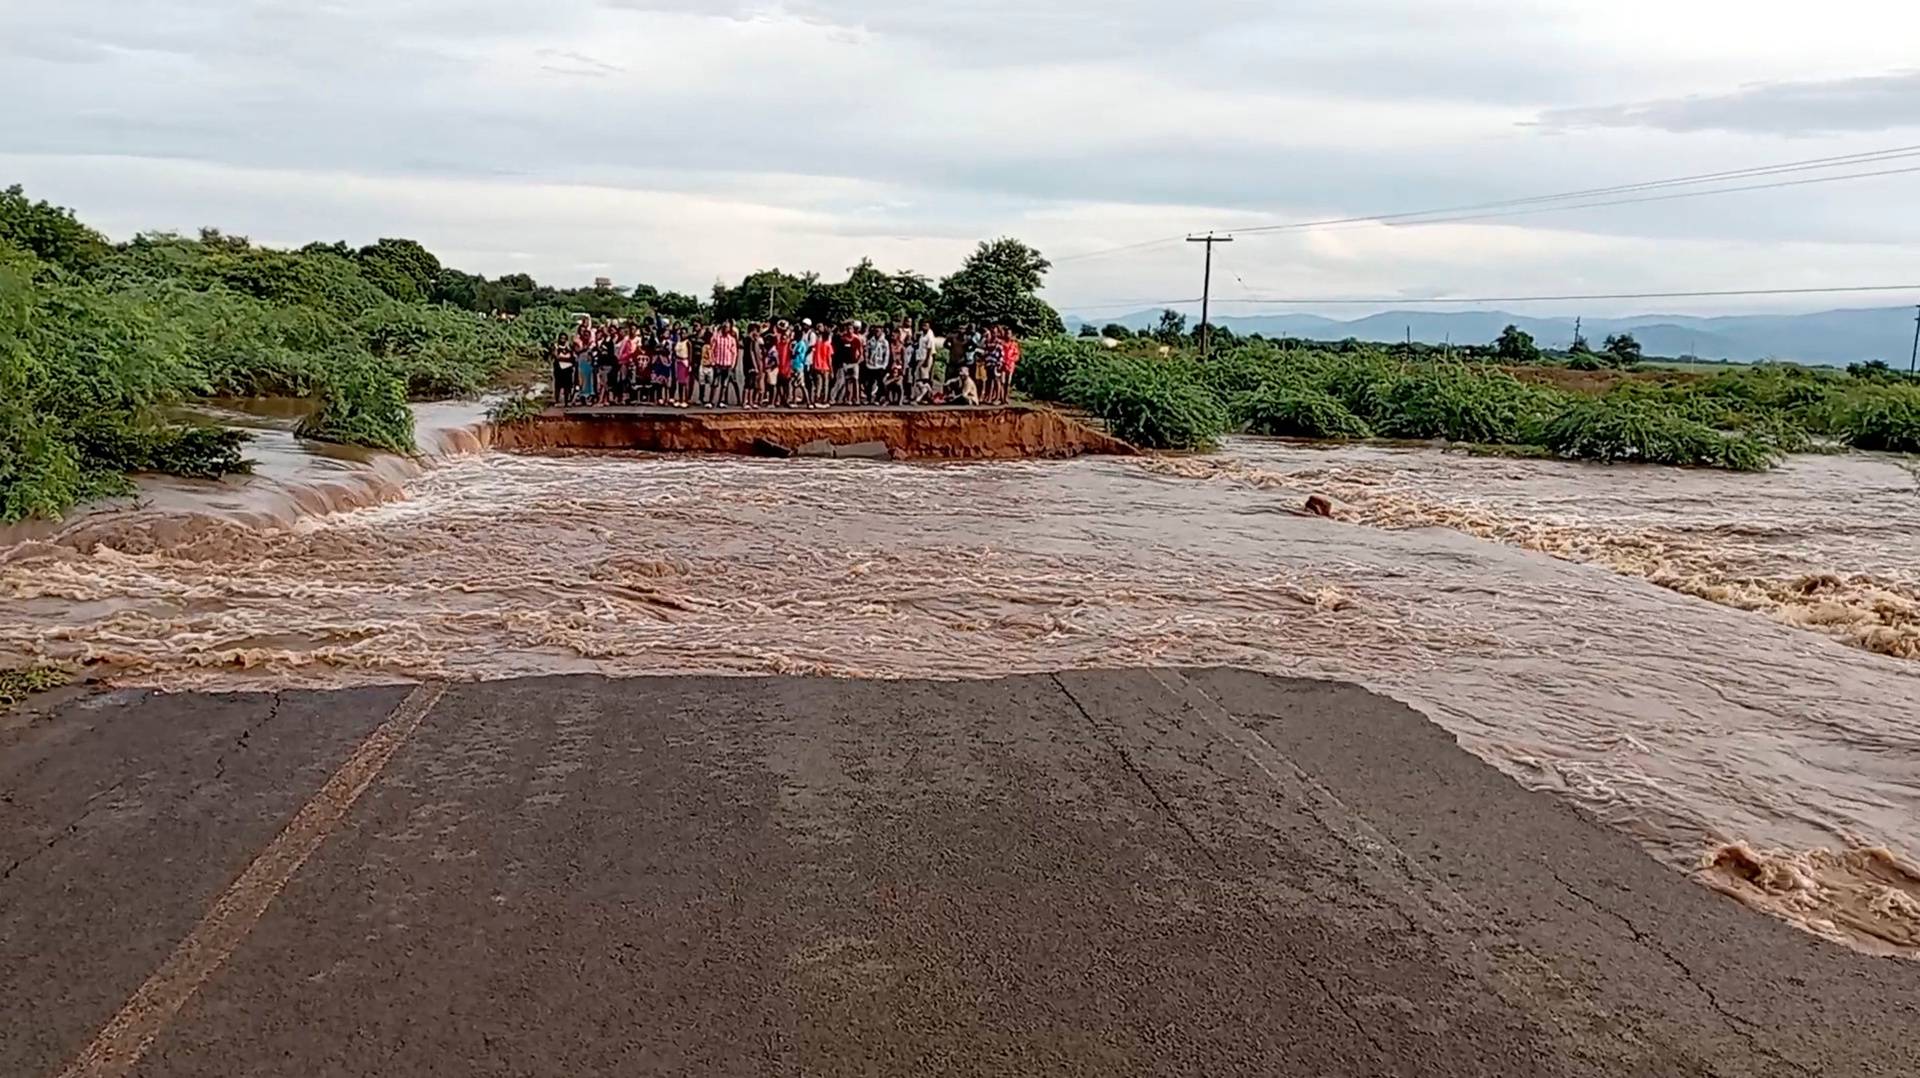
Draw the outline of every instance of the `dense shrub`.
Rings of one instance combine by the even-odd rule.
[[[1582,459],[1707,466],[1743,470],[1763,469],[1781,454],[1812,449],[1815,435],[1843,435],[1864,446],[1896,447],[1911,430],[1912,399],[1896,396],[1906,388],[1775,364],[1728,372],[1701,381],[1657,376],[1613,383],[1602,396],[1518,380],[1501,368],[1402,358],[1363,347],[1282,350],[1269,341],[1242,341],[1204,365],[1185,351],[1128,343],[1111,352],[1080,342],[1043,340],[1029,343],[1026,354],[1044,356],[1024,386],[1031,395],[1075,403],[1110,419],[1116,434],[1148,447],[1207,445],[1219,430],[1332,439],[1376,436],[1429,439]]]
[[[1844,435],[1851,444],[1862,449],[1912,453],[1920,452],[1920,387],[1889,385],[1855,396],[1845,408]]]
[[[241,452],[248,436],[243,431],[215,426],[195,424],[128,425],[101,415],[72,431],[72,440],[82,458],[95,466],[115,473],[159,472],[192,478],[213,478],[250,469]]]
[[[1542,444],[1557,455],[1574,459],[1717,467],[1745,471],[1763,470],[1771,465],[1775,450],[1756,439],[1719,432],[1703,424],[1664,412],[1643,403],[1585,399],[1571,404],[1544,426]]]
[[[1070,402],[1105,420],[1114,436],[1146,449],[1210,449],[1229,428],[1228,416],[1218,400],[1198,384],[1190,366],[1182,361],[1133,356],[1110,356],[1076,366],[1069,379],[1065,395]]]
[[[1369,416],[1376,430],[1383,436],[1498,444],[1526,442],[1527,423],[1540,418],[1547,404],[1540,391],[1500,371],[1438,366],[1411,370],[1385,387]]]
[[[1084,363],[1103,360],[1109,352],[1099,341],[1062,337],[1044,337],[1023,343],[1021,357],[1015,372],[1014,389],[1035,400],[1064,401],[1069,380],[1074,370]]]
[[[1240,428],[1256,434],[1325,439],[1356,439],[1373,437],[1372,429],[1330,394],[1303,385],[1276,382],[1242,395],[1235,402],[1232,416]]]
[[[331,374],[316,409],[303,419],[296,432],[302,437],[378,448],[398,453],[412,453],[415,448],[412,413],[408,405],[406,386],[400,377],[378,364],[365,363]]]

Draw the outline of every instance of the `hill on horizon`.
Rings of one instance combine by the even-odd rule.
[[[1596,349],[1608,334],[1630,332],[1650,357],[1692,355],[1705,359],[1753,362],[1772,358],[1833,366],[1879,359],[1904,370],[1909,359],[1915,328],[1915,307],[1838,309],[1804,314],[1702,316],[1652,314],[1615,318],[1584,318],[1580,330]],[[1396,310],[1345,321],[1314,314],[1290,314],[1219,317],[1215,323],[1243,335],[1252,333],[1333,341],[1349,338],[1380,343],[1402,342],[1409,335],[1423,343],[1490,344],[1509,323],[1531,334],[1542,348],[1562,349],[1573,343],[1574,317],[1531,317],[1498,310],[1446,312]],[[1065,320],[1071,332],[1089,321],[1101,326],[1116,322],[1133,330],[1149,329],[1158,322],[1159,308],[1114,318],[1086,319],[1068,314]]]

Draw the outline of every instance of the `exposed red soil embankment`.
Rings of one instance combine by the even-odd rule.
[[[494,445],[507,450],[586,449],[752,454],[760,442],[795,451],[819,442],[843,446],[879,443],[896,459],[957,460],[1064,458],[1088,454],[1135,454],[1131,446],[1048,409],[1014,406],[997,408],[891,408],[832,410],[687,410],[648,408],[553,409],[530,421],[499,428]]]

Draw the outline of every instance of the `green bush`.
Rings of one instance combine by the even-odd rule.
[[[1385,387],[1367,416],[1380,434],[1389,437],[1423,439],[1437,438],[1458,442],[1508,444],[1528,442],[1527,434],[1551,409],[1551,397],[1499,370],[1439,366],[1411,369]]]
[[[334,373],[321,394],[318,408],[301,421],[295,432],[301,437],[382,449],[398,453],[412,453],[415,449],[413,416],[409,407],[405,383],[390,371],[372,362]]]
[[[1280,436],[1326,439],[1362,439],[1374,436],[1372,429],[1330,394],[1295,384],[1270,383],[1240,397],[1235,403],[1232,414],[1238,426],[1252,433]]]
[[[1015,371],[1014,389],[1035,400],[1058,402],[1066,400],[1067,385],[1073,372],[1084,363],[1102,361],[1109,353],[1100,342],[1067,337],[1043,337],[1022,342],[1020,361]]]
[[[1852,399],[1845,410],[1844,433],[1849,443],[1861,449],[1911,453],[1920,452],[1920,386],[1879,386]]]
[[[1624,462],[1715,467],[1741,471],[1763,471],[1774,462],[1775,449],[1756,439],[1720,432],[1700,423],[1659,411],[1643,403],[1626,403],[1594,399],[1572,403],[1545,426],[1542,443],[1555,454],[1565,458],[1605,462]]]
[[[1183,361],[1129,356],[1109,356],[1076,366],[1069,378],[1065,393],[1069,402],[1105,420],[1114,436],[1142,448],[1187,450],[1211,448],[1229,428],[1228,416],[1218,400],[1197,383],[1190,365]]]
[[[106,416],[97,416],[72,432],[72,439],[83,460],[93,467],[119,473],[156,472],[192,478],[210,479],[250,470],[251,464],[242,457],[241,448],[249,438],[245,431],[199,424],[129,425]]]
[[[496,425],[503,426],[527,423],[541,415],[548,408],[548,400],[527,390],[503,397],[490,406],[487,413],[488,420]]]

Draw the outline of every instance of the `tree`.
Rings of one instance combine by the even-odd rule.
[[[417,242],[409,239],[380,238],[375,244],[361,248],[357,255],[366,277],[390,296],[408,302],[421,302],[428,297],[442,268],[438,259]]]
[[[252,250],[253,246],[249,238],[242,235],[224,233],[220,228],[210,226],[199,228],[199,243],[212,251],[223,251],[229,253],[238,253]]]
[[[901,271],[892,275],[890,282],[894,312],[917,322],[931,317],[937,309],[940,295],[937,288],[928,277],[911,271]]]
[[[935,315],[943,327],[1004,324],[1022,336],[1061,335],[1065,328],[1058,312],[1036,295],[1051,264],[1036,250],[1013,238],[982,242],[958,271],[941,281]]]
[[[302,255],[331,254],[343,258],[355,258],[355,251],[344,242],[336,240],[330,243],[319,241],[312,241],[298,248],[298,253]]]
[[[87,273],[107,256],[109,246],[104,236],[79,222],[71,210],[43,201],[28,201],[21,185],[15,184],[0,191],[0,241],[6,241],[44,261],[75,272]]]
[[[1215,324],[1205,328],[1215,347],[1231,347],[1238,342],[1238,337],[1230,328]],[[1190,331],[1190,338],[1196,349],[1202,342],[1202,326],[1195,324]]]
[[[1511,324],[1505,327],[1493,345],[1495,358],[1504,364],[1534,364],[1540,362],[1541,354],[1532,336]]]
[[[757,321],[770,317],[792,319],[798,317],[812,284],[810,279],[786,273],[777,268],[754,271],[746,276],[737,287],[730,288],[717,282],[711,294],[714,318],[718,320]]]
[[[1083,338],[1097,338],[1101,335],[1099,328],[1091,323],[1083,323],[1079,328],[1077,336]]]
[[[672,319],[691,319],[705,314],[705,309],[696,296],[670,291],[661,291],[649,284],[639,284],[632,290],[631,298],[649,309],[652,313]]]
[[[1642,350],[1640,345],[1630,332],[1607,336],[1603,344],[1603,352],[1610,357],[1616,366],[1625,367],[1638,363],[1642,358]]]
[[[1101,328],[1100,333],[1104,337],[1116,340],[1124,340],[1131,339],[1134,335],[1132,330],[1120,323],[1110,323]]]
[[[1185,315],[1171,309],[1164,309],[1160,315],[1155,328],[1152,332],[1152,336],[1163,343],[1171,345],[1179,343],[1186,334],[1187,319]]]

